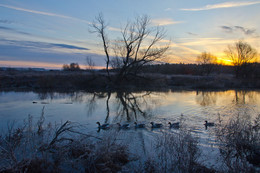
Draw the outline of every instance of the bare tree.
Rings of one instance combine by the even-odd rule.
[[[89,56],[87,56],[86,59],[86,65],[87,65],[86,69],[89,70],[93,70],[95,66],[95,64],[91,57]]]
[[[199,65],[201,65],[203,75],[204,74],[205,74],[209,75],[212,71],[216,63],[217,59],[217,57],[209,53],[205,52],[201,53],[197,58],[197,61]]]
[[[242,77],[246,75],[246,73],[250,67],[248,67],[249,64],[254,62],[256,59],[257,55],[257,51],[253,48],[247,43],[242,41],[238,41],[232,46],[233,45],[229,45],[227,50],[225,52],[227,56],[235,67],[235,71],[236,77]]]
[[[109,46],[109,40],[105,32],[106,28],[107,28],[107,24],[105,22],[102,14],[100,13],[95,19],[92,23],[92,25],[91,25],[93,29],[91,32],[93,33],[97,33],[99,37],[101,37],[105,54],[106,54],[106,68],[108,79],[111,80],[109,69],[110,61],[109,48],[108,44]]]
[[[107,36],[105,30],[107,26],[105,23],[102,15],[99,15],[93,23],[92,27],[97,34],[101,37],[103,44],[104,51],[106,55],[106,67],[108,76],[110,76],[108,67],[116,68],[118,73],[117,74],[114,82],[118,84],[125,80],[129,80],[130,77],[140,77],[140,72],[144,66],[153,62],[162,60],[163,56],[169,47],[169,43],[162,43],[165,36],[165,32],[163,28],[159,27],[150,28],[150,20],[148,16],[137,17],[134,22],[128,22],[125,26],[121,31],[121,38],[113,41],[113,54],[114,55],[110,56],[110,52],[109,41]],[[115,57],[111,61],[111,56]]]

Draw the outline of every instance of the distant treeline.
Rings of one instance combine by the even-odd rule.
[[[232,66],[216,66],[210,75],[200,75],[201,65],[191,64],[162,64],[160,65],[152,65],[146,66],[143,70],[142,76],[138,78],[134,77],[131,81],[128,77],[128,81],[124,81],[121,85],[115,85],[111,84],[107,77],[107,72],[101,70],[99,71],[90,70],[68,71],[20,71],[16,69],[0,70],[0,90],[13,90],[46,91],[73,91],[77,90],[98,91],[124,89],[152,90],[156,89],[156,90],[165,88],[180,89],[236,89],[240,88],[247,89],[251,89],[260,88],[260,68],[260,64],[254,64],[255,68],[252,77],[236,78]],[[117,76],[114,68],[111,72],[111,77],[113,81]]]
[[[208,73],[204,73],[204,67],[203,65],[195,64],[182,64],[184,63],[176,64],[170,64],[169,63],[165,64],[151,65],[145,67],[144,70],[144,72],[155,73],[167,74],[192,75],[205,75]],[[212,68],[210,72],[207,74],[218,74],[223,73],[228,74],[232,74],[234,70],[232,69],[235,67],[231,66],[228,66],[212,64],[209,64],[209,66],[213,66],[210,68]]]
[[[177,64],[173,64],[165,63],[167,64],[148,65],[144,66],[142,70],[143,73],[157,73],[171,75],[206,75],[223,74],[227,74],[234,75],[234,66],[223,65],[215,64],[208,64],[204,65],[198,64],[185,64],[181,63]],[[259,78],[260,76],[260,63],[249,63],[251,64],[246,64],[247,68],[242,72],[244,77],[255,77]],[[117,71],[117,69],[113,69],[110,71]],[[205,68],[207,69],[205,73]]]
[[[142,72],[145,73],[154,73],[170,75],[205,75],[203,76],[218,74],[226,74],[235,75],[234,72],[234,66],[221,65],[217,64],[209,64],[205,65],[197,64],[185,64],[181,63],[177,64],[173,64],[165,63],[167,64],[146,65],[143,67]],[[242,77],[247,77],[260,78],[260,63],[249,63],[251,64],[246,64],[247,68],[246,68],[240,73],[244,73]],[[48,71],[48,70],[41,68],[12,68],[0,67],[0,71]],[[105,72],[105,69],[101,70],[87,69],[86,70],[82,69],[78,66],[77,68],[63,68],[64,71],[96,71]],[[109,71],[114,72],[118,71],[118,69],[112,69]],[[205,72],[205,71],[205,66],[207,70],[207,72]],[[49,70],[52,71],[54,70]]]

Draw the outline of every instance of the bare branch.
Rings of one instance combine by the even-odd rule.
[[[100,13],[95,19],[92,24],[91,26],[93,29],[92,33],[97,33],[99,37],[101,37],[103,44],[104,51],[106,55],[106,69],[109,80],[111,80],[109,70],[110,61],[109,48],[109,40],[106,35],[105,31],[107,26],[107,24],[106,24],[102,14]]]
[[[245,69],[247,64],[252,63],[256,60],[257,55],[257,51],[253,48],[248,43],[241,41],[237,41],[233,46],[229,45],[228,48],[225,52],[227,56],[235,67],[236,78],[237,77],[240,75],[243,75],[240,73],[245,73],[246,69]]]
[[[119,72],[116,76],[116,84],[120,83],[122,80],[127,79],[127,76],[134,74],[138,74],[144,65],[152,62],[161,59],[169,47],[170,44],[162,45],[162,41],[165,36],[165,32],[163,28],[159,27],[155,28],[150,28],[150,21],[149,17],[145,15],[140,17],[137,17],[133,23],[129,21],[121,31],[121,39],[114,41],[114,58],[111,62],[108,52],[108,48],[104,30],[105,30],[106,26],[104,22],[103,16],[99,15],[96,20],[99,25],[94,23],[93,27],[97,33],[101,36],[103,42],[104,50],[107,56],[107,72],[109,64],[112,68],[117,68]]]

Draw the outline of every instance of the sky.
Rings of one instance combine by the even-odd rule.
[[[36,67],[50,69],[61,69],[63,64],[78,63],[83,69],[87,64],[87,57],[92,59],[97,68],[101,68],[105,66],[105,58],[102,48],[101,40],[97,35],[90,32],[90,25],[98,14],[102,13],[109,26],[107,32],[109,39],[117,39],[120,35],[120,28],[125,25],[127,21],[132,20],[141,15],[148,15],[151,20],[151,27],[161,26],[166,30],[166,36],[164,39],[170,41],[170,47],[167,56],[167,61],[171,63],[196,63],[196,57],[205,51],[215,55],[221,61],[225,63],[229,62],[226,57],[224,52],[228,45],[232,45],[239,40],[243,40],[260,52],[260,0],[235,0],[231,1],[223,0],[116,0],[46,0],[42,1],[38,0],[0,0],[0,66],[5,67]]]

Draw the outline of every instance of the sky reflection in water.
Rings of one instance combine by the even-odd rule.
[[[260,113],[260,91],[238,91],[231,90],[227,91],[180,91],[174,92],[170,91],[160,92],[123,92],[105,93],[107,92],[93,93],[78,92],[70,93],[45,93],[23,92],[0,92],[0,128],[2,132],[7,131],[7,125],[14,121],[18,127],[30,114],[33,118],[33,123],[38,120],[44,106],[44,114],[47,125],[48,122],[57,123],[64,122],[68,120],[82,124],[87,132],[95,135],[108,136],[114,130],[101,130],[98,134],[97,122],[114,124],[114,128],[117,132],[116,123],[130,123],[131,127],[127,130],[120,130],[120,138],[125,142],[131,145],[130,149],[135,153],[137,152],[142,155],[146,155],[151,150],[152,144],[155,140],[156,136],[167,133],[178,133],[180,129],[169,129],[168,122],[181,122],[181,126],[191,131],[192,135],[198,137],[200,146],[207,159],[204,163],[209,166],[213,165],[217,165],[218,148],[219,144],[215,137],[214,128],[209,126],[207,130],[203,124],[205,120],[217,123],[220,117],[224,122],[233,116],[240,115],[251,115],[253,118]],[[147,128],[141,129],[134,129],[134,121],[145,123]],[[163,129],[151,129],[150,121],[163,124]]]

